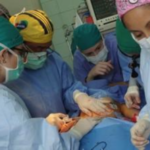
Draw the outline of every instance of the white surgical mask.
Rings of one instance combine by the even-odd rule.
[[[19,79],[19,77],[23,71],[24,67],[24,64],[22,59],[21,56],[17,55],[14,51],[10,49],[6,46],[1,43],[0,42],[0,46],[7,49],[11,54],[16,56],[17,58],[17,64],[16,68],[12,69],[14,68],[9,68],[5,66],[1,65],[5,70],[5,79],[4,83],[14,80],[16,80],[18,77]]]
[[[84,56],[87,60],[88,61],[96,65],[98,62],[106,61],[108,55],[108,51],[105,45],[104,48],[95,56],[91,56],[89,57],[84,55]]]
[[[144,38],[140,40],[137,40],[133,34],[131,34],[134,40],[140,45],[141,49],[146,50],[149,52],[150,52],[150,37],[148,38]]]
[[[36,70],[42,68],[44,65],[47,59],[47,53],[45,52],[38,52],[34,53],[28,53],[28,57],[27,55],[28,60],[26,64],[25,63],[25,68]]]

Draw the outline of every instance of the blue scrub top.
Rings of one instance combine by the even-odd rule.
[[[32,117],[46,117],[51,113],[58,113],[58,112],[71,115],[79,112],[79,109],[73,98],[73,93],[75,90],[79,90],[88,94],[91,95],[97,92],[101,92],[106,96],[108,96],[108,92],[101,90],[96,90],[90,89],[84,86],[83,86],[81,82],[76,81],[69,67],[56,52],[48,52],[48,57],[46,62],[42,68],[37,70],[25,69],[19,79],[13,81],[6,84],[10,89],[14,91],[22,98],[26,105],[29,110]]]
[[[79,109],[76,103],[74,102],[73,97],[73,92],[77,89],[78,89],[84,92],[87,90],[83,87],[81,83],[76,81],[73,76],[69,67],[68,66],[61,58],[57,53],[50,51],[52,52],[48,52],[48,57],[46,62],[43,67],[37,70],[25,69],[19,79],[16,80],[9,83],[5,85],[8,87],[19,95],[24,101],[31,114],[32,117],[46,117],[51,113],[58,113],[58,112],[66,114],[67,113],[72,113],[78,110],[80,110]]]
[[[130,57],[128,57],[122,53],[121,53],[119,49],[118,50],[118,55],[119,61],[123,76],[123,80],[126,82],[128,82],[130,79],[132,71],[130,67],[129,69],[129,64],[132,63],[132,58]],[[142,81],[139,67],[136,67],[135,70],[138,74],[137,80],[140,85],[143,86],[143,85]],[[138,58],[137,61],[137,63],[141,64],[140,63],[140,58]]]
[[[18,95],[17,95],[12,91],[6,87],[2,85],[0,85],[0,121],[1,119],[0,128],[0,150],[55,150],[78,150],[79,148],[79,141],[73,137],[73,136],[68,133],[66,133],[60,134],[55,126],[50,125],[45,119],[41,118],[34,119],[30,117],[30,115],[25,105]]]
[[[80,81],[85,85],[88,87],[93,88],[99,89],[108,86],[108,84],[112,83],[119,82],[123,81],[123,78],[119,62],[118,57],[117,50],[118,50],[117,46],[117,42],[116,37],[114,32],[108,34],[104,37],[105,41],[105,44],[108,50],[108,54],[107,61],[111,60],[114,67],[114,71],[113,69],[108,75],[102,76],[98,76],[92,81],[85,83],[86,78],[91,70],[95,65],[87,61],[85,57],[83,56],[79,50],[76,50],[75,54],[74,55],[74,72],[76,79]]]

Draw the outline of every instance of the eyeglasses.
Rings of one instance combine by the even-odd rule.
[[[28,45],[24,44],[23,46],[26,50],[27,51],[33,53],[35,53]]]
[[[29,46],[24,44],[24,48],[29,52],[34,54],[38,59],[41,59],[41,56],[38,56],[36,51],[35,53]]]
[[[26,63],[27,61],[28,50],[27,52],[25,49],[21,49],[17,48],[16,47],[12,48],[11,49],[4,45],[5,44],[0,43],[0,47],[1,47],[5,49],[10,53],[16,56],[20,55],[20,57],[22,57],[23,62]],[[19,53],[19,54],[15,52],[16,49]]]
[[[17,48],[16,47],[12,48],[13,52],[15,50],[19,52],[19,55],[23,58],[27,58],[28,52],[28,51],[22,48]]]

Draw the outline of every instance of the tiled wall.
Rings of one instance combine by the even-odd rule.
[[[28,10],[31,9],[41,9],[41,8],[40,4],[38,0],[0,0],[0,3],[4,5],[10,12],[12,15],[17,13],[21,11],[24,7]]]
[[[72,68],[72,56],[70,51],[66,42],[65,36],[65,32],[67,28],[71,29],[72,28],[71,24],[73,23],[75,14],[78,6],[85,0],[40,0],[41,5],[43,10],[47,12],[48,15],[52,21],[54,25],[55,31],[53,41],[54,46],[55,50],[59,52],[63,58],[71,67]]]

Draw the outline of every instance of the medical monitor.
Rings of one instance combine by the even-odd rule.
[[[115,28],[115,25],[118,14],[117,16],[117,12],[115,4],[115,0],[86,0],[88,7],[95,24],[97,25],[101,32],[105,31],[110,30]]]

